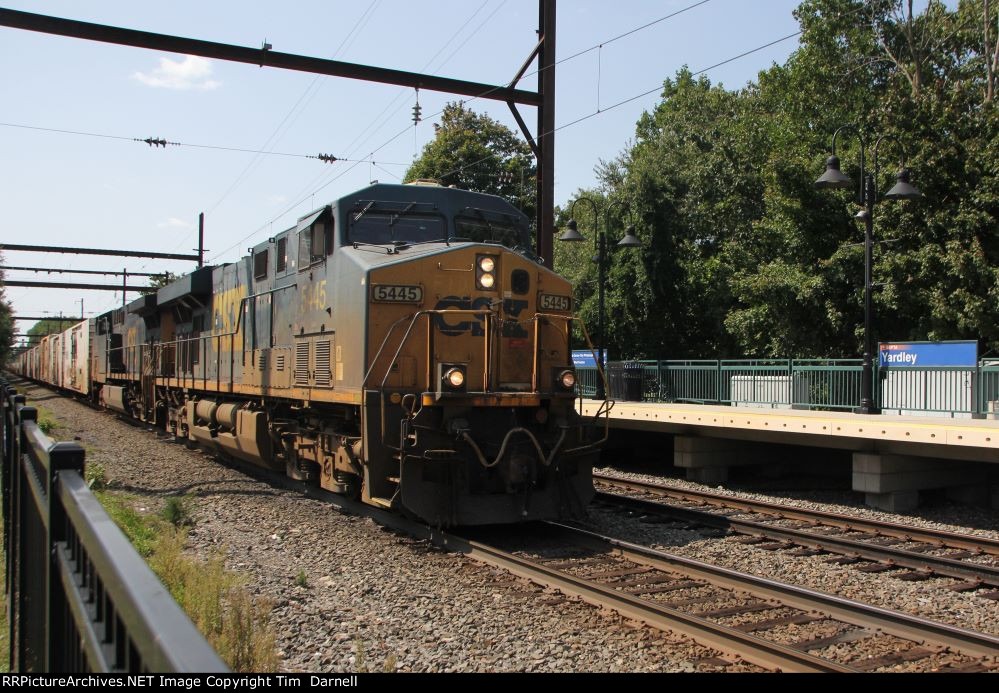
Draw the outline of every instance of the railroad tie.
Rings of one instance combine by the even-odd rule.
[[[693,614],[699,617],[710,618],[719,618],[736,615],[759,612],[779,608],[779,606],[762,602],[755,602],[747,605],[697,612]]]
[[[971,580],[969,581],[961,582],[946,586],[951,590],[955,592],[967,592],[974,591],[983,587],[985,585],[979,580]]]
[[[669,608],[681,608],[687,606],[692,606],[716,601],[724,597],[716,593],[710,595],[682,600],[660,603]]]
[[[611,556],[596,556],[598,557],[576,559],[574,558],[561,558],[545,559],[538,562],[549,568],[558,570],[566,568],[599,565],[603,564],[612,565],[616,564],[615,558]]]
[[[899,569],[899,566],[889,563],[871,562],[865,565],[855,566],[857,571],[867,573],[881,573]]]
[[[860,628],[843,631],[835,635],[816,638],[808,640],[791,643],[789,646],[794,649],[805,652],[809,651],[822,649],[831,645],[850,643],[870,637],[873,632]]]
[[[894,576],[898,579],[905,581],[923,581],[934,577],[934,573],[927,571],[923,571],[913,570],[915,571]]]
[[[660,594],[701,587],[705,587],[705,583],[687,580],[683,580],[670,584],[647,587],[643,586],[638,586],[624,590],[630,594],[637,596]]]
[[[604,580],[612,578],[629,576],[641,574],[649,572],[653,570],[650,566],[634,566],[629,568],[625,568],[595,573],[585,576],[585,579],[594,580]]]
[[[623,588],[642,587],[659,585],[665,583],[676,583],[679,579],[674,575],[664,574],[648,575],[628,580],[617,581],[611,584],[616,588]]]
[[[734,629],[749,633],[769,630],[773,628],[785,625],[801,625],[823,620],[827,620],[827,616],[821,615],[812,615],[803,613],[801,614],[778,618],[752,623],[741,624],[733,626]]]
[[[878,668],[895,665],[918,660],[936,654],[936,651],[921,647],[914,647],[904,651],[860,661],[850,662],[849,666],[853,667],[861,671],[871,671]]]

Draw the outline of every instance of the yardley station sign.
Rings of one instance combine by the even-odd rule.
[[[949,342],[911,342],[879,343],[879,362],[881,367],[902,368],[935,367],[976,367],[978,362],[978,341],[953,341]]]

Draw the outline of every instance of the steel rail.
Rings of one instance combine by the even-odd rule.
[[[916,571],[933,573],[937,575],[981,582],[983,587],[999,587],[999,566],[971,563],[952,558],[921,553],[893,547],[873,544],[858,540],[818,534],[804,530],[774,526],[760,522],[717,515],[710,512],[668,505],[660,502],[598,491],[595,499],[611,504],[630,508],[634,510],[661,515],[714,528],[731,530],[749,536],[758,536],[839,554],[860,560],[873,561]]]
[[[909,541],[925,543],[999,555],[999,540],[990,538],[931,529],[825,511],[806,510],[776,503],[755,500],[702,491],[685,489],[594,473],[595,482],[613,483],[621,488],[667,496],[683,500],[694,500],[721,507],[750,511],[790,519],[822,524],[846,529],[863,530]]]
[[[982,633],[843,598],[837,596],[718,566],[605,536],[560,523],[547,523],[568,533],[573,541],[595,548],[612,547],[628,560],[679,573],[717,585],[771,599],[805,611],[817,611],[842,621],[865,628],[878,629],[886,633],[919,643],[929,641],[935,644],[953,648],[965,654],[997,660],[999,656],[999,636]]]
[[[690,614],[663,606],[551,568],[496,547],[424,525],[395,513],[289,479],[274,472],[242,464],[237,461],[235,465],[254,476],[329,503],[348,513],[369,517],[383,526],[505,570],[543,586],[551,586],[596,606],[607,607],[623,616],[639,620],[657,628],[687,634],[702,645],[740,656],[748,662],[785,671],[857,671],[852,667],[828,660],[724,626]],[[546,523],[551,527],[570,533],[574,542],[600,550],[611,548],[629,560],[672,572],[684,573],[717,586],[751,593],[805,611],[817,611],[860,628],[878,630],[918,643],[930,642],[955,649],[965,654],[996,660],[999,656],[999,637],[972,631],[720,567],[607,537],[559,523]]]
[[[594,606],[609,608],[623,616],[644,622],[658,629],[684,633],[705,646],[742,657],[746,661],[768,668],[791,672],[853,672],[853,668],[813,656],[805,652],[718,624],[706,619],[629,595],[604,585],[559,571],[493,546],[425,525],[395,513],[316,488],[295,483],[273,472],[252,468],[251,473],[274,480],[284,487],[296,487],[310,497],[325,501],[349,513],[368,517],[384,526],[511,573],[540,585],[555,587],[567,595],[576,596]]]

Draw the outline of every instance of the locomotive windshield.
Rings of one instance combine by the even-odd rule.
[[[407,243],[412,244],[456,240],[498,244],[511,248],[529,248],[531,244],[527,230],[509,214],[474,208],[463,208],[454,219],[454,229],[449,231],[446,220],[436,209],[434,205],[423,203],[403,203],[391,201],[370,202],[358,204],[349,216],[348,243],[380,245]]]
[[[427,242],[446,239],[447,235],[443,218],[438,216],[415,214],[404,215],[397,212],[369,211],[365,213],[352,215],[349,232],[349,241],[353,243],[374,244],[390,244],[397,241],[412,243]]]
[[[456,231],[454,235],[458,238],[483,243],[496,243],[510,248],[529,247],[530,243],[525,234],[524,230],[521,226],[508,223],[465,217],[456,217],[455,222]]]

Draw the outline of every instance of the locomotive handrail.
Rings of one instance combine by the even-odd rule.
[[[159,347],[179,344],[199,340],[218,339],[217,359],[220,358],[221,337],[230,337],[230,375],[232,371],[233,339],[240,332],[245,305],[249,300],[276,293],[289,288],[298,288],[298,284],[289,284],[281,287],[275,287],[271,289],[242,297],[240,299],[235,327],[231,331],[176,338],[172,340],[158,342],[153,345],[126,345],[108,349],[108,354],[121,350],[134,349],[149,346]],[[123,354],[123,363],[125,363],[126,374],[130,373],[129,365]],[[220,362],[217,362],[216,377],[220,377],[219,368]],[[202,377],[203,382],[207,382],[207,372]],[[192,372],[192,381],[197,379]]]
[[[54,442],[37,427],[37,409],[23,405],[24,398],[0,380],[3,414],[3,489],[11,670],[22,672],[229,672],[225,666],[91,492],[83,476],[85,451],[78,443]]]
[[[398,319],[388,329],[366,373],[361,386],[363,391],[390,338],[395,332],[397,328],[408,320],[409,324],[392,358],[389,362],[378,388],[379,392],[381,435],[382,444],[399,452],[399,447],[385,439],[387,429],[386,422],[385,386],[393,367],[407,342],[418,319],[425,316],[444,314],[457,315],[481,315],[486,317],[487,323],[484,333],[486,344],[486,356],[484,381],[488,383],[489,359],[489,331],[488,318],[492,315],[492,311],[480,309],[424,309]],[[593,347],[585,323],[580,316],[537,313],[532,317],[517,324],[535,322],[535,342],[533,370],[533,389],[537,392],[538,386],[539,331],[537,327],[544,318],[564,321],[567,335],[569,321],[578,321],[592,353]],[[575,454],[599,447],[605,443],[609,437],[609,413],[613,404],[609,401],[604,404],[593,418],[594,422],[603,415],[604,421],[603,437],[598,441],[566,450],[563,454]],[[427,387],[431,385],[432,351],[428,344]],[[602,368],[598,368],[599,372],[606,384],[606,377]],[[428,341],[430,338],[432,325],[428,324]],[[483,392],[487,392],[489,387],[485,387]]]
[[[390,336],[398,325],[405,321],[406,317],[410,317],[410,323],[395,353],[391,359],[379,386],[381,435],[381,442],[385,446],[398,451],[398,447],[385,440],[386,426],[385,385],[390,373],[409,337],[418,318],[435,314],[461,314],[480,315],[491,311],[468,309],[425,309],[399,319],[391,326],[377,352],[362,383],[362,391]],[[427,382],[429,387],[432,364],[432,348],[428,348]],[[431,332],[428,320],[428,342]],[[488,333],[486,333],[487,351],[488,355]],[[488,361],[485,369],[488,373]]]

